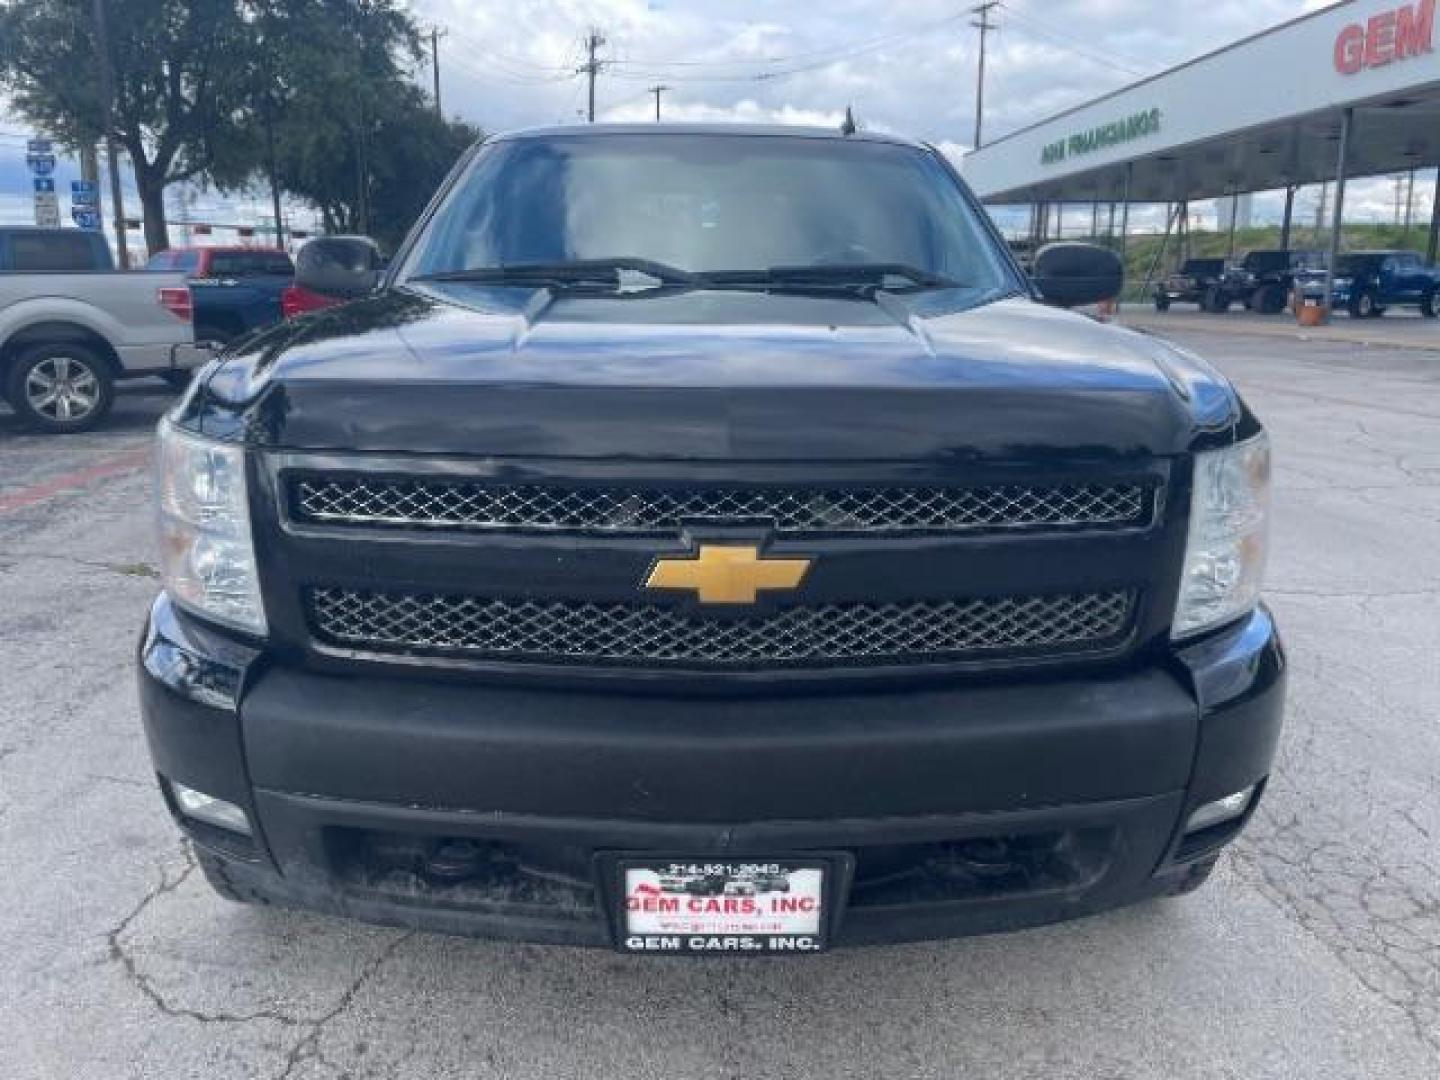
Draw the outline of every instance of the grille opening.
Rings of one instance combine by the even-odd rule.
[[[346,890],[432,906],[527,915],[555,921],[600,919],[602,909],[594,874],[594,858],[603,849],[565,845],[525,844],[459,837],[331,827],[324,836],[331,873]],[[855,858],[855,874],[846,906],[853,910],[993,899],[1085,889],[1097,883],[1107,871],[1114,855],[1115,830],[1094,828],[1019,834],[1000,834],[947,841],[891,845],[866,845],[844,848]]]
[[[492,841],[333,827],[325,832],[325,847],[332,874],[347,889],[426,905],[519,914],[538,913],[551,919],[582,920],[597,917],[599,900],[587,868],[581,876],[559,868],[570,866],[579,849],[532,848]]]
[[[539,662],[660,665],[730,668],[897,662],[933,662],[999,654],[1093,651],[1119,644],[1129,628],[1135,595],[1129,591],[888,603],[840,603],[792,606],[769,613],[736,617],[709,617],[658,605],[604,602],[516,600],[437,594],[388,593],[323,586],[307,591],[307,606],[315,637],[329,645],[370,651],[451,655]]]
[[[988,836],[950,842],[857,849],[856,878],[851,892],[850,907],[857,908],[965,900],[979,900],[1024,894],[1080,889],[1091,886],[1103,876],[1112,858],[1114,831],[1107,829],[1083,829],[1028,834]]]
[[[298,475],[290,483],[290,513],[298,521],[341,525],[449,530],[512,529],[599,531],[618,533],[672,532],[688,524],[707,521],[755,522],[785,533],[1117,529],[1143,527],[1152,520],[1157,489],[1137,481],[1054,484],[1011,484],[971,487],[937,485],[868,487],[769,486],[763,487],[661,487],[514,485],[408,477]]]

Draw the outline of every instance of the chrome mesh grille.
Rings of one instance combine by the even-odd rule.
[[[762,522],[781,532],[970,531],[1022,529],[1127,528],[1149,524],[1154,507],[1154,489],[1139,483],[1012,484],[981,487],[920,486],[851,488],[810,486],[667,488],[510,485],[432,479],[340,476],[300,476],[292,482],[292,509],[298,520],[368,526],[395,526],[453,530],[499,528],[647,532],[672,531],[691,521]]]
[[[309,613],[316,636],[332,645],[378,651],[437,652],[536,662],[627,663],[729,668],[955,660],[995,653],[1095,650],[1116,644],[1129,627],[1134,596],[1128,591],[890,603],[835,603],[789,607],[770,613],[737,617],[708,617],[657,605],[576,601],[529,601],[432,594],[386,593],[325,586],[308,591]]]

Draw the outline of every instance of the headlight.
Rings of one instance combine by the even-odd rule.
[[[163,585],[173,600],[185,607],[220,622],[257,635],[263,635],[267,627],[259,589],[249,517],[243,448],[201,438],[176,429],[167,418],[158,429],[156,492]]]
[[[1270,454],[1268,439],[1264,433],[1230,448],[1196,454],[1186,554],[1172,631],[1173,638],[1188,637],[1248,612],[1258,601],[1267,554]]]

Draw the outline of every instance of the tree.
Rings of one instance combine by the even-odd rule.
[[[170,184],[203,176],[221,187],[236,186],[255,170],[258,148],[253,127],[246,122],[257,37],[234,0],[106,0],[110,53],[115,77],[114,126],[116,138],[130,157],[144,218],[147,248],[152,252],[168,245],[164,206],[164,191]],[[73,150],[93,143],[103,134],[96,71],[97,48],[89,0],[13,0],[0,9],[0,85],[11,92],[15,110]]]
[[[383,165],[394,141],[403,140],[430,175],[435,155],[396,123],[416,124],[415,103],[424,100],[409,78],[419,55],[419,29],[397,0],[105,0],[115,88],[113,132],[131,159],[150,252],[169,246],[164,209],[165,189],[174,182],[201,179],[228,191],[266,175],[274,182],[293,176],[289,190],[314,200],[325,213],[343,213],[350,224],[370,222],[372,189],[382,192],[386,168],[372,174],[372,156]],[[74,151],[103,135],[91,0],[0,0],[0,88],[10,92],[15,110]],[[349,198],[337,199],[332,163],[315,156],[338,153],[349,171]],[[388,231],[402,210],[378,217]],[[449,130],[428,122],[432,140]]]
[[[310,0],[302,5],[288,0],[281,5],[296,23],[280,38],[284,55],[279,67],[293,80],[275,126],[277,173],[284,189],[313,203],[320,211],[328,231],[369,233],[387,245],[398,243],[444,175],[480,132],[470,125],[437,117],[431,101],[412,81],[413,68],[420,55],[420,39],[413,21],[386,0]],[[305,29],[321,26],[327,30],[322,38]]]
[[[283,188],[311,202],[321,213],[327,231],[370,234],[388,248],[397,245],[424,208],[431,195],[464,151],[482,136],[472,124],[438,118],[429,99],[411,83],[397,83],[374,103],[375,112],[361,119],[334,115],[312,116],[308,105],[319,103],[307,98],[307,106],[290,111],[280,126],[279,173]]]

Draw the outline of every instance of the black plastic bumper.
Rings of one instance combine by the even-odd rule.
[[[1236,826],[1181,843],[1180,826],[1195,806],[1263,782],[1269,771],[1281,720],[1285,660],[1266,611],[1154,665],[1126,672],[1012,683],[764,698],[630,696],[380,677],[342,678],[282,666],[179,613],[161,597],[141,645],[141,709],[158,774],[244,807],[256,829],[251,842],[181,819],[188,834],[224,860],[226,875],[245,891],[265,899],[383,922],[456,932],[580,944],[607,944],[612,932],[595,860],[620,850],[739,856],[815,851],[847,853],[856,874],[833,936],[837,944],[931,938],[1027,925],[1098,911],[1160,892],[1239,831]],[[460,839],[483,851],[484,872],[467,884],[429,880],[417,866],[429,846]],[[1031,861],[1013,872],[974,873],[975,851],[1008,851]]]

